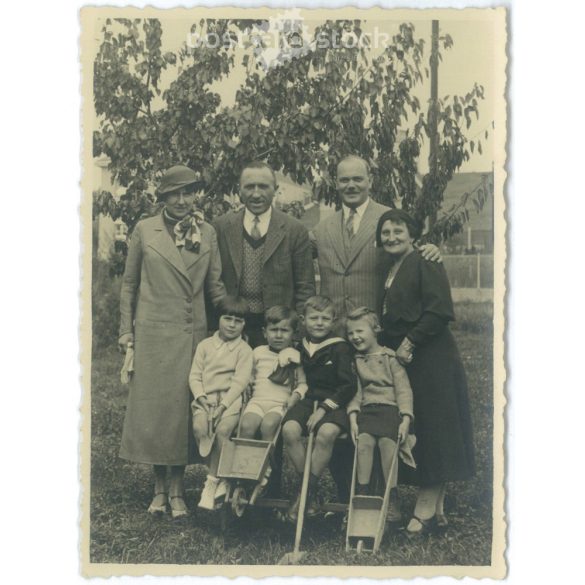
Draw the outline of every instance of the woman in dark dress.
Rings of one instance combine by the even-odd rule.
[[[422,533],[434,526],[445,526],[447,522],[443,512],[445,481],[466,480],[474,474],[474,453],[466,377],[456,343],[449,329],[449,321],[455,320],[449,282],[443,264],[424,261],[420,254],[414,253],[414,242],[422,233],[416,221],[405,211],[394,209],[386,212],[379,219],[376,235],[377,244],[394,259],[386,280],[381,321],[382,325],[381,342],[395,351],[398,359],[407,369],[414,396],[414,430],[417,440],[413,453],[418,467],[410,472],[406,469],[402,480],[420,486],[413,516],[406,529],[410,533]]]

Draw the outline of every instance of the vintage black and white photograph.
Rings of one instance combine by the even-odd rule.
[[[501,578],[505,577],[504,326],[506,111],[506,12],[504,8],[452,10],[329,9],[154,9],[90,7],[81,10],[84,162],[83,173],[84,304],[81,339],[84,382],[81,469],[82,481],[81,556],[84,575],[297,575],[403,577],[446,575]]]

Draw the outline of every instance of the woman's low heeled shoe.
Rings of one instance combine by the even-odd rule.
[[[437,519],[436,515],[428,519],[422,519],[417,516],[413,515],[406,528],[406,534],[410,537],[415,537],[425,535],[430,533],[436,530],[437,526]],[[421,530],[409,530],[408,525],[414,520],[421,525]]]
[[[153,515],[164,514],[167,510],[168,500],[168,496],[166,492],[160,492],[155,494],[153,499],[148,509],[148,513]]]
[[[174,496],[170,496],[170,501],[171,515],[173,519],[175,519],[183,517],[188,516],[189,513],[183,496],[181,495],[176,495]],[[178,503],[179,499],[183,505],[182,507],[177,507],[173,505],[173,502]]]

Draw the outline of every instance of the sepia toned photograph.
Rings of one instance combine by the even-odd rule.
[[[80,555],[84,576],[167,575],[394,577],[439,576],[506,577],[504,312],[506,256],[505,190],[506,172],[507,13],[503,8],[452,10],[328,9],[178,9],[87,7],[81,10],[80,54],[82,83],[83,176],[82,181],[83,296],[81,321],[82,399]]]

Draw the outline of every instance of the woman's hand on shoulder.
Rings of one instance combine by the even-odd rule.
[[[125,333],[119,337],[118,341],[118,345],[119,349],[122,353],[126,353],[127,349],[128,349],[129,345],[134,343],[134,333]]]
[[[421,255],[423,259],[432,262],[442,263],[442,259],[441,254],[439,249],[436,245],[428,243],[430,244],[423,244],[417,248]]]

